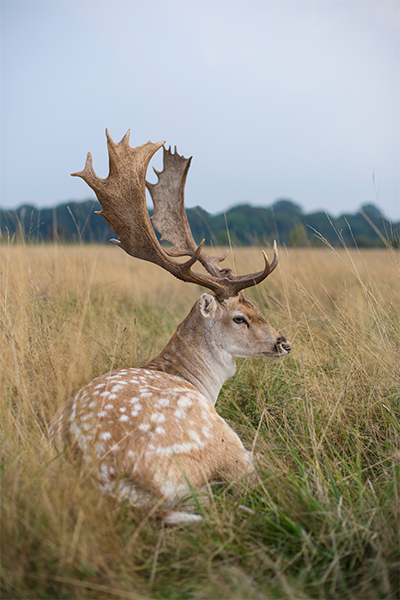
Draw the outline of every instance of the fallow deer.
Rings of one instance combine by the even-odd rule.
[[[119,143],[114,143],[106,130],[109,156],[109,176],[105,179],[98,178],[93,169],[91,153],[88,153],[84,170],[73,174],[82,178],[95,192],[102,207],[101,214],[120,239],[112,241],[134,257],[155,263],[182,281],[198,284],[212,292],[202,294],[170,340],[157,356],[141,367],[115,370],[96,378],[81,389],[53,418],[48,430],[53,444],[60,452],[69,447],[78,448],[98,482],[102,491],[130,501],[134,506],[149,507],[162,504],[165,524],[176,524],[199,520],[200,516],[172,510],[178,501],[192,489],[198,490],[213,482],[242,478],[253,471],[252,456],[244,447],[238,436],[217,413],[214,407],[222,385],[236,371],[234,357],[281,357],[289,353],[291,344],[265,321],[252,303],[245,299],[242,290],[260,283],[276,268],[279,259],[275,242],[272,264],[264,253],[264,269],[260,272],[238,276],[218,265],[226,257],[211,257],[203,251],[204,240],[197,246],[190,230],[184,206],[184,187],[191,160],[164,149],[164,171],[156,172],[159,181],[153,185],[145,180],[148,165],[153,155],[165,143],[147,143],[133,149],[129,144],[129,130]],[[155,206],[151,223],[146,203],[145,186],[149,189]],[[158,241],[152,223],[164,239],[172,244],[168,250]],[[191,271],[196,261],[202,264],[207,273]],[[184,264],[174,259],[179,256],[190,256]]]

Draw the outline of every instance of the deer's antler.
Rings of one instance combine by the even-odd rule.
[[[102,211],[98,213],[105,218],[111,229],[119,236],[119,240],[111,240],[132,256],[155,263],[168,271],[181,280],[201,285],[213,291],[219,300],[236,295],[239,291],[259,283],[273,271],[278,262],[277,248],[274,243],[274,258],[271,265],[263,251],[265,265],[264,270],[250,275],[234,276],[230,269],[220,269],[218,263],[225,257],[211,257],[201,251],[205,240],[196,246],[189,226],[184,208],[184,186],[191,159],[185,159],[168,151],[164,151],[165,166],[163,172],[159,174],[159,181],[156,185],[147,184],[152,193],[155,207],[154,224],[164,238],[174,244],[170,250],[165,250],[158,241],[151,223],[146,204],[145,189],[145,178],[148,164],[155,153],[165,142],[154,143],[150,142],[132,149],[129,144],[129,130],[119,143],[115,143],[106,129],[109,158],[109,176],[105,179],[98,178],[93,169],[91,153],[88,153],[85,167],[83,171],[71,174],[80,177],[93,189],[102,207]],[[198,259],[207,270],[208,274],[194,273],[190,268]],[[184,263],[177,262],[171,257],[189,255],[190,259]]]
[[[175,153],[171,153],[171,147],[167,150],[164,145],[163,159],[164,169],[160,172],[153,168],[158,178],[158,182],[154,185],[146,181],[146,185],[151,195],[154,206],[154,213],[151,219],[155,229],[162,235],[161,240],[170,242],[173,246],[165,251],[171,256],[192,256],[197,248],[188,222],[184,204],[184,190],[188,171],[193,157],[187,159],[178,154],[175,146]],[[231,269],[220,269],[219,263],[225,259],[228,253],[227,251],[222,257],[212,257],[202,251],[198,260],[211,275],[218,277],[229,277]]]

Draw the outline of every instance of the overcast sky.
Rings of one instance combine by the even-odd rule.
[[[354,0],[204,1],[37,1],[1,0],[1,204],[4,209],[27,203],[43,207],[94,196],[82,180],[70,177],[70,173],[83,168],[87,151],[92,151],[95,171],[104,178],[108,173],[105,131],[106,126],[116,142],[131,128],[131,146],[163,140],[193,159],[186,187],[186,206],[199,205],[213,214],[241,202],[268,206],[281,197],[298,202],[306,212],[322,208],[334,215],[356,211],[363,203],[379,201],[382,210],[394,220],[400,219],[399,184],[399,106],[399,1]],[[161,169],[161,150],[151,164]],[[155,182],[155,175],[149,172],[148,179]]]

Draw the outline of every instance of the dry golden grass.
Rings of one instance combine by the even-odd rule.
[[[389,250],[282,249],[279,268],[265,283],[247,292],[273,326],[284,333],[294,344],[290,357],[277,363],[257,359],[238,362],[237,375],[224,386],[217,407],[249,447],[254,447],[260,455],[258,483],[250,489],[223,490],[204,509],[204,523],[186,529],[162,530],[153,519],[100,495],[80,468],[50,454],[46,438],[46,425],[61,404],[85,383],[112,368],[141,365],[161,348],[200,294],[200,288],[181,283],[153,265],[134,260],[113,246],[1,245],[1,300],[2,556],[2,598],[370,598],[397,598],[399,593],[399,420],[400,280],[399,255]],[[236,272],[248,272],[263,267],[260,249],[235,250],[233,260]]]

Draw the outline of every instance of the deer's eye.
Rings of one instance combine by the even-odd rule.
[[[247,326],[247,322],[246,319],[242,316],[237,316],[233,318],[233,321],[238,324],[243,324],[244,322]]]

